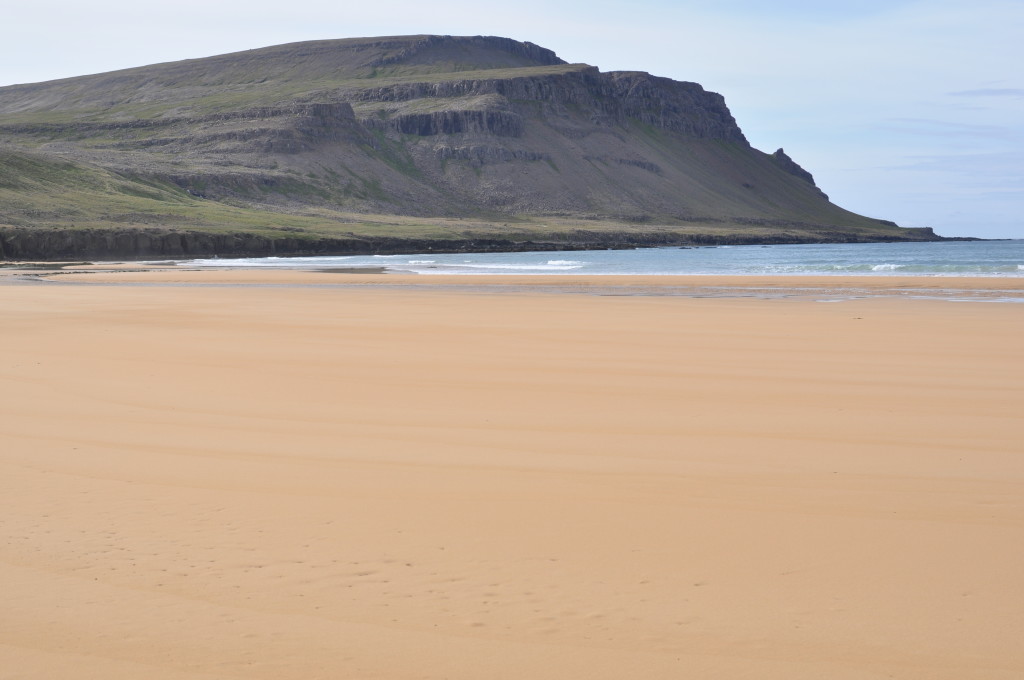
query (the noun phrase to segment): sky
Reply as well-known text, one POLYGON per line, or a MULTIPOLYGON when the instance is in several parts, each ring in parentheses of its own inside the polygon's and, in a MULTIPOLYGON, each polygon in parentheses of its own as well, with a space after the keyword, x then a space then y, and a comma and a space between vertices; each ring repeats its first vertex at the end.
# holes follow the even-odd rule
POLYGON ((305 40, 407 34, 498 35, 533 42, 556 51, 565 61, 588 63, 604 71, 635 70, 696 83, 721 94, 752 145, 769 153, 780 147, 815 176, 818 185, 841 207, 911 227, 932 227, 941 235, 1024 239, 1024 0, 631 0, 520 0, 490 6, 477 0, 377 0, 352 4, 341 0, 249 0, 245 3, 216 0, 177 0, 173 3, 141 3, 135 0, 35 0, 6 7, 0 31, 0 85, 36 82, 305 40))

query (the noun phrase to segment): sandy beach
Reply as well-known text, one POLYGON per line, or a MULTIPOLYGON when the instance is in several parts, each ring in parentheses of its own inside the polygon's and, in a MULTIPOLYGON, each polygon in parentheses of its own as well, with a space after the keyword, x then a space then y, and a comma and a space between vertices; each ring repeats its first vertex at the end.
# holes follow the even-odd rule
POLYGON ((303 679, 667 679, 671 678, 1016 680, 1024 676, 1024 307, 1015 303, 916 298, 921 290, 1021 291, 1014 279, 864 279, 616 280, 617 287, 806 291, 794 296, 603 294, 606 280, 487 277, 407 277, 296 272, 88 271, 32 282, 8 277, 0 289, 0 584, 0 678, 303 679))

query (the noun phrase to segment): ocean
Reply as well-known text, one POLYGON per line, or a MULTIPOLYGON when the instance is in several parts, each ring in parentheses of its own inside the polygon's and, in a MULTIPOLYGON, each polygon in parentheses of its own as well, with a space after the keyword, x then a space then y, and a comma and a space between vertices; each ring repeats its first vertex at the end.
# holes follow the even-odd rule
POLYGON ((185 266, 312 269, 347 268, 384 269, 400 273, 462 275, 514 274, 575 275, 682 275, 891 276, 1024 277, 1024 240, 964 241, 908 243, 837 244, 648 248, 628 250, 590 250, 584 251, 450 254, 428 253, 397 255, 199 259, 181 262, 185 266))

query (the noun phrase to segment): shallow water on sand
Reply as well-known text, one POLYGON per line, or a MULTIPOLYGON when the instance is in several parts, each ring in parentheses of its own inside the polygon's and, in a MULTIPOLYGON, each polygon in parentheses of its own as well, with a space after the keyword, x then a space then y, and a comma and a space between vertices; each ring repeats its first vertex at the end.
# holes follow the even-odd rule
POLYGON ((575 275, 810 275, 1024 277, 1024 240, 1003 241, 741 246, 552 252, 423 254, 314 257, 285 257, 190 260, 183 265, 252 268, 385 268, 390 271, 422 274, 509 275, 522 274, 575 275))

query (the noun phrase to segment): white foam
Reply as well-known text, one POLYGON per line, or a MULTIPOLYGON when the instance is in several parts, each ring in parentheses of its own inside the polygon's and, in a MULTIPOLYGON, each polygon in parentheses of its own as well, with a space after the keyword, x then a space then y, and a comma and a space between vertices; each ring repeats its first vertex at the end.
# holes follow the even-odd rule
POLYGON ((585 263, 581 261, 569 260, 548 260, 546 265, 577 265, 581 266, 585 263))
POLYGON ((413 265, 434 264, 437 262, 434 260, 409 260, 407 264, 413 265))
POLYGON ((442 265, 417 270, 423 274, 433 273, 440 274, 464 274, 468 275, 475 274, 500 273, 533 273, 570 271, 579 269, 581 265, 554 264, 509 264, 487 263, 460 263, 462 264, 442 265))
POLYGON ((465 264, 460 267, 470 269, 493 270, 528 271, 530 270, 541 271, 556 271, 577 269, 582 265, 554 264, 546 264, 465 264))
POLYGON ((874 265, 871 268, 872 271, 894 271, 900 269, 903 265, 891 264, 880 264, 874 265))

